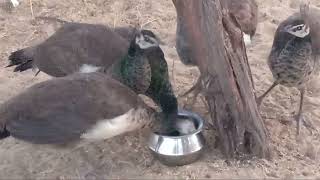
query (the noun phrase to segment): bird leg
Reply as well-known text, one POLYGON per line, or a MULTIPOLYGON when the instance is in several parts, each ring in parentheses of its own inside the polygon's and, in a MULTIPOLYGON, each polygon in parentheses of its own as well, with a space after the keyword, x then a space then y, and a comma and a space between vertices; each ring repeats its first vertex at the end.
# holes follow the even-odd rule
POLYGON ((268 90, 262 95, 256 99, 256 104, 257 102, 258 108, 260 106, 264 98, 274 87, 278 85, 278 82, 274 82, 268 90))
POLYGON ((303 104, 304 94, 305 90, 303 89, 298 90, 300 91, 300 101, 298 113, 295 117, 295 118, 297 122, 297 135, 300 135, 301 123, 301 121, 304 121, 302 114, 302 110, 303 104))
POLYGON ((305 89, 303 88, 304 89, 299 89, 300 93, 300 101, 298 114, 295 117, 296 122, 297 120, 297 126, 296 133, 298 137, 300 134, 301 126, 301 122, 303 123, 305 127, 311 131, 310 129, 315 129, 315 128, 311 122, 309 122, 304 118, 303 113, 303 107, 304 99, 305 89))
POLYGON ((35 75, 36 76, 42 71, 38 70, 35 75))
POLYGON ((195 84, 188 90, 179 97, 184 97, 191 93, 192 91, 193 93, 193 95, 190 102, 188 100, 187 102, 184 106, 185 109, 187 107, 191 109, 195 103, 196 100, 198 96, 202 90, 202 86, 201 81, 202 81, 202 77, 200 74, 200 76, 195 84))

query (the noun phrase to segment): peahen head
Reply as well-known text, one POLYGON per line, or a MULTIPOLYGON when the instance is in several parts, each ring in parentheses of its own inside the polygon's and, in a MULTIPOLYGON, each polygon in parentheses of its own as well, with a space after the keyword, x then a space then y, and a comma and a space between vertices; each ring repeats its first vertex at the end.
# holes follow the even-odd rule
POLYGON ((301 24, 297 25, 288 25, 285 29, 285 31, 295 36, 300 38, 304 38, 305 36, 309 35, 310 30, 308 26, 304 24, 301 24))
POLYGON ((150 49, 157 47, 161 44, 161 42, 157 36, 152 32, 149 30, 137 30, 135 33, 135 34, 130 43, 130 45, 128 53, 129 56, 133 56, 137 53, 135 52, 145 52, 150 49))
POLYGON ((283 27, 282 32, 286 32, 296 37, 303 38, 309 35, 310 31, 310 29, 308 25, 299 17, 296 18, 291 20, 292 21, 285 22, 283 27))
POLYGON ((158 39, 154 33, 148 30, 142 30, 138 32, 137 33, 135 37, 135 44, 139 46, 139 48, 145 50, 143 49, 148 49, 154 47, 158 47, 161 41, 158 39))

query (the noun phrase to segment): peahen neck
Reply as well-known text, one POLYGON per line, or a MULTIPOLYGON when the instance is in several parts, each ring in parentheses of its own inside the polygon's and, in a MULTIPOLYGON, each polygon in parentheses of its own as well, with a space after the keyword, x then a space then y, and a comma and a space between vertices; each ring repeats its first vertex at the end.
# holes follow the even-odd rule
POLYGON ((127 55, 113 65, 110 69, 111 73, 113 77, 121 82, 137 93, 145 93, 145 92, 148 88, 150 84, 151 78, 151 72, 149 64, 146 58, 143 58, 142 51, 136 44, 135 44, 134 39, 130 44, 127 55))
POLYGON ((169 82, 168 68, 167 64, 165 60, 164 55, 160 47, 156 47, 145 50, 142 50, 134 44, 131 43, 128 53, 122 60, 117 62, 112 68, 112 76, 139 94, 143 94, 151 98, 156 104, 160 106, 165 117, 168 127, 172 127, 177 114, 178 109, 177 100, 172 88, 170 81, 169 82))
POLYGON ((161 108, 164 114, 165 115, 174 117, 177 113, 178 106, 176 97, 173 91, 171 83, 169 79, 168 71, 168 67, 164 57, 164 55, 160 47, 155 47, 155 48, 148 50, 153 52, 150 53, 146 52, 146 53, 148 57, 151 68, 151 83, 149 88, 146 93, 147 97, 148 96, 156 102, 161 108))

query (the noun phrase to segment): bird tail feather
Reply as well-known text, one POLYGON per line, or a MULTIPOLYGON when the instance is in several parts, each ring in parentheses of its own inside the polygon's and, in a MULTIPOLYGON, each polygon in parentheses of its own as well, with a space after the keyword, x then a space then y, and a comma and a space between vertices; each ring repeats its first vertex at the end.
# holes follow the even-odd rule
POLYGON ((26 49, 21 49, 11 53, 11 55, 9 57, 9 65, 5 66, 7 67, 16 66, 18 67, 15 67, 14 72, 20 72, 24 71, 28 69, 32 69, 33 67, 33 58, 26 55, 25 50, 26 49))
POLYGON ((0 130, 0 140, 3 139, 4 139, 10 136, 10 132, 8 131, 4 128, 1 132, 0 130))

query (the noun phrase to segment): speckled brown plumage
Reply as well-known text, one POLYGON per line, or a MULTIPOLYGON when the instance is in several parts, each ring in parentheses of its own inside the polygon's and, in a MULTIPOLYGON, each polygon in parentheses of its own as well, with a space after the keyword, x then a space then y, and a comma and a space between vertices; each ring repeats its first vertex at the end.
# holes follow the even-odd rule
POLYGON ((289 87, 295 87, 299 89, 301 95, 299 108, 298 112, 296 116, 297 124, 297 134, 301 133, 300 132, 300 123, 305 120, 302 115, 303 100, 305 91, 306 85, 312 76, 316 73, 318 73, 319 64, 317 59, 313 58, 312 53, 312 46, 311 42, 312 40, 310 34, 307 34, 303 37, 299 37, 292 34, 287 31, 288 27, 292 27, 300 25, 305 23, 300 14, 301 13, 296 13, 291 16, 285 20, 278 26, 274 39, 271 52, 268 58, 268 64, 274 78, 274 82, 270 88, 262 95, 256 100, 259 106, 263 99, 273 88, 279 84, 289 87))

